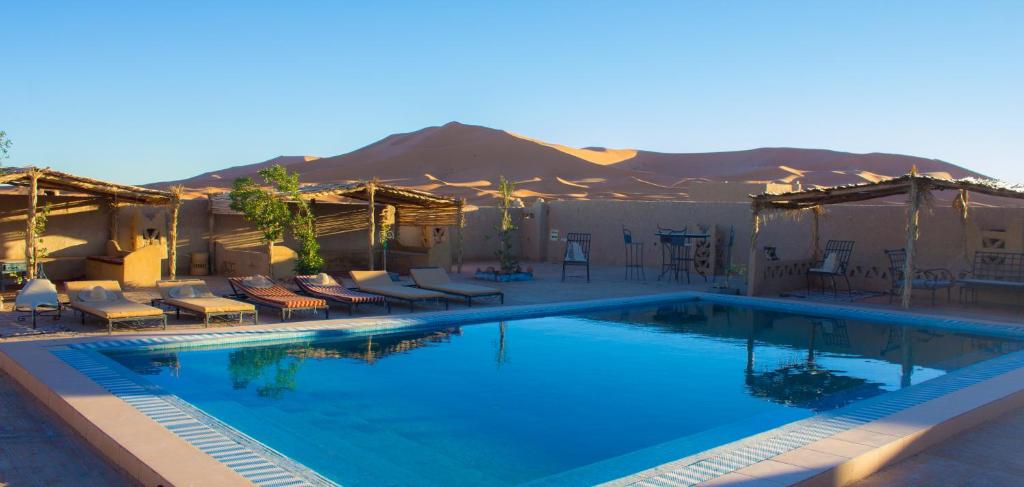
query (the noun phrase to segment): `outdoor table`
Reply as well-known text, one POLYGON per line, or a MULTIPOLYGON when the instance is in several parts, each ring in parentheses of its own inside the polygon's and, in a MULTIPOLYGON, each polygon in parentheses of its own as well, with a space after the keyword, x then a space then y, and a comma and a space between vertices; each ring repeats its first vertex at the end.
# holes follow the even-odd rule
POLYGON ((689 268, 692 264, 693 258, 690 254, 690 250, 693 246, 691 242, 695 240, 706 240, 711 237, 709 233, 666 231, 654 233, 662 245, 662 271, 658 278, 660 281, 667 274, 671 273, 678 282, 680 270, 686 272, 688 284, 690 281, 689 268))

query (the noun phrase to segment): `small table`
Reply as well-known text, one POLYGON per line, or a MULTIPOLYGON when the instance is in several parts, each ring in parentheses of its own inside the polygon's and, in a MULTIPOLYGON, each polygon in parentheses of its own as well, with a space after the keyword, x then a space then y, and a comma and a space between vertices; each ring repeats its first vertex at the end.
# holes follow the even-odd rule
MULTIPOLYGON (((24 277, 27 273, 28 264, 26 259, 0 259, 0 292, 6 291, 7 276, 19 276, 24 277)), ((43 264, 55 260, 52 258, 38 258, 36 264, 36 275, 40 278, 46 278, 43 268, 43 264)))
POLYGON ((694 260, 690 252, 693 247, 691 240, 706 240, 710 238, 710 234, 706 233, 667 231, 654 233, 662 245, 662 271, 658 278, 660 280, 670 272, 678 282, 680 272, 686 272, 687 282, 690 283, 690 269, 694 260))

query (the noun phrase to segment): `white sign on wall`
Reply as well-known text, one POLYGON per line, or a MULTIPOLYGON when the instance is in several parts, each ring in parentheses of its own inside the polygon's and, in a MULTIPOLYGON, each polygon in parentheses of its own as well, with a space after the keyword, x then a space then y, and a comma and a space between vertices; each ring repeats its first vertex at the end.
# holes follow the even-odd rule
POLYGON ((557 229, 551 229, 550 231, 550 235, 549 237, 551 241, 558 241, 559 239, 559 230, 557 229))

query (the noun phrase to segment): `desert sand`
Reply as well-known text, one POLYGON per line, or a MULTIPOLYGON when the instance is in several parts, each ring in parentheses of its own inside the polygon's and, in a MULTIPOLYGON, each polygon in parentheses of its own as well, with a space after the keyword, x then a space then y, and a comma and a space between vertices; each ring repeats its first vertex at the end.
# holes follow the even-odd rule
POLYGON ((973 172, 945 161, 902 155, 877 153, 859 154, 817 149, 783 148, 763 148, 739 151, 702 153, 661 153, 634 149, 574 148, 491 128, 452 122, 442 126, 430 127, 409 133, 395 134, 349 153, 332 157, 282 156, 254 164, 234 166, 181 180, 150 184, 159 188, 181 183, 193 194, 226 190, 236 177, 253 175, 261 168, 277 163, 299 172, 304 183, 342 182, 378 178, 387 183, 461 197, 475 204, 493 204, 500 174, 516 182, 519 198, 576 199, 689 200, 693 186, 709 183, 750 183, 748 189, 772 183, 799 184, 804 187, 857 183, 905 174, 915 164, 920 172, 943 177, 981 176, 973 172))

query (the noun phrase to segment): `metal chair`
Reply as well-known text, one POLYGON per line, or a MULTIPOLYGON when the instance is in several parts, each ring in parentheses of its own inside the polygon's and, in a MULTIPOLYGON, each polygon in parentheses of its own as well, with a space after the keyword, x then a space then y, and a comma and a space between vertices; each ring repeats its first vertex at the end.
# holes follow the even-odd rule
MULTIPOLYGON (((956 283, 951 271, 943 268, 923 269, 914 268, 912 282, 912 289, 923 289, 931 291, 931 300, 934 307, 936 300, 936 294, 939 289, 947 289, 947 302, 951 301, 951 291, 956 283)), ((889 295, 889 301, 891 305, 896 295, 902 295, 904 287, 906 259, 906 249, 884 250, 890 262, 889 274, 891 279, 891 287, 889 295)))
POLYGON ((818 276, 821 280, 823 293, 825 288, 825 279, 830 277, 832 284, 834 296, 838 296, 838 291, 836 279, 837 275, 843 277, 846 282, 850 297, 852 298, 852 287, 850 283, 847 271, 849 261, 852 255, 854 245, 855 241, 843 240, 829 240, 824 250, 823 259, 808 269, 806 273, 807 285, 808 294, 811 290, 812 276, 818 276), (825 268, 825 264, 829 261, 830 256, 835 256, 832 261, 834 264, 829 268, 825 268))
POLYGON ((571 232, 566 234, 566 245, 565 252, 563 256, 562 277, 562 281, 565 282, 567 266, 585 266, 586 270, 586 280, 590 283, 590 267, 589 262, 590 252, 591 234, 587 233, 575 233, 571 232))
POLYGON ((625 279, 628 280, 634 275, 639 279, 646 280, 644 264, 644 244, 641 242, 634 242, 631 231, 623 226, 623 235, 625 250, 625 259, 626 264, 625 273, 625 279))

